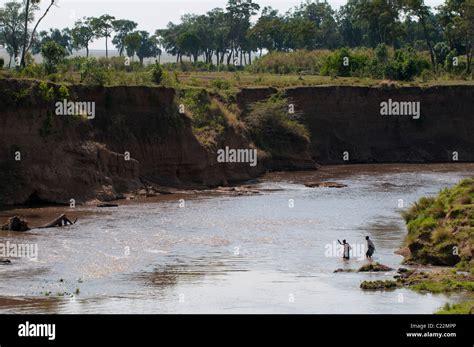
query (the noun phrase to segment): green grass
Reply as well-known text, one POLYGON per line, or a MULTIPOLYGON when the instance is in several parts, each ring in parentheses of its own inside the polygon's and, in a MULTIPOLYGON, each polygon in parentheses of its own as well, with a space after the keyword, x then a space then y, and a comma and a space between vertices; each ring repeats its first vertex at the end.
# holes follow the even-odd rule
POLYGON ((436 314, 473 314, 474 312, 474 300, 470 300, 460 303, 456 304, 452 304, 446 303, 441 309, 436 312, 436 314))
POLYGON ((412 205, 412 207, 402 213, 407 224, 408 232, 406 243, 411 253, 405 261, 426 264, 452 266, 462 262, 462 269, 469 272, 472 268, 472 245, 474 237, 474 179, 466 179, 450 189, 444 189, 435 197, 422 198, 412 205))

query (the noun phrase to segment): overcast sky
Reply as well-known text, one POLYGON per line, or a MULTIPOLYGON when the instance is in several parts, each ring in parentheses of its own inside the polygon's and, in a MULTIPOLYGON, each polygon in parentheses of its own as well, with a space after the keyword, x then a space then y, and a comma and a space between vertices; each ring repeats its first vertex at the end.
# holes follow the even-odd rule
MULTIPOLYGON (((139 25, 138 29, 147 31, 153 34, 156 29, 166 27, 167 23, 171 21, 177 23, 183 14, 188 13, 203 14, 213 8, 218 7, 225 8, 227 0, 139 0, 135 1, 131 0, 121 0, 117 1, 111 0, 58 0, 58 6, 52 8, 41 24, 39 30, 46 30, 52 27, 57 28, 72 27, 75 21, 85 16, 99 16, 106 13, 114 16, 119 19, 128 19, 137 22, 139 25)), ((271 6, 279 10, 282 14, 303 1, 297 0, 255 0, 262 8, 265 6, 271 6)), ((335 9, 347 2, 346 0, 328 0, 328 3, 335 9)), ((442 4, 444 0, 424 0, 429 6, 436 6, 442 4)), ((104 46, 103 42, 98 40, 91 45, 91 49, 102 49, 104 46)), ((43 10, 50 1, 48 0, 41 0, 41 9, 43 10)), ((8 0, 0 0, 0 5, 2 5, 8 0)), ((41 16, 38 11, 37 17, 41 16)))

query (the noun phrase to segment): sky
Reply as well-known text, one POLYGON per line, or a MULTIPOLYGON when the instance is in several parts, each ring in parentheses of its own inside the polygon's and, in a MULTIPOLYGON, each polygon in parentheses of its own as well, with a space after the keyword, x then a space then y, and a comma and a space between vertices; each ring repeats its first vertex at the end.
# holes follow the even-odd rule
MULTIPOLYGON (((52 8, 40 25, 39 30, 47 30, 50 28, 57 28, 72 27, 75 21, 85 16, 99 16, 103 14, 109 14, 119 19, 127 19, 132 20, 138 23, 138 29, 154 33, 156 29, 165 28, 168 22, 173 22, 178 23, 182 15, 188 13, 202 14, 216 7, 225 8, 227 0, 118 0, 83 0, 79 1, 75 0, 57 0, 58 5, 52 8)), ((262 7, 271 6, 283 13, 292 8, 300 4, 302 0, 253 0, 262 7)), ((336 9, 345 4, 348 0, 328 0, 327 2, 336 9)), ((96 40, 91 45, 91 49, 103 49, 105 45, 103 40, 96 40)), ((40 6, 41 10, 37 13, 37 19, 51 1, 48 0, 41 0, 40 6)), ((445 0, 425 0, 425 3, 431 6, 437 6, 443 3, 445 0)), ((9 0, 0 0, 0 6, 2 6, 9 0)))

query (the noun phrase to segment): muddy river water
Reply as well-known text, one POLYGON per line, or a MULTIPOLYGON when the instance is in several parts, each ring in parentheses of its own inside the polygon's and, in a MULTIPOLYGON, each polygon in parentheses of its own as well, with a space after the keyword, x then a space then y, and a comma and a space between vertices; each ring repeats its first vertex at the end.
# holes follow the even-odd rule
POLYGON ((25 233, 0 232, 0 243, 35 245, 37 252, 36 257, 10 258, 13 264, 0 266, 0 313, 432 313, 445 303, 460 300, 457 296, 421 294, 406 290, 366 292, 359 288, 361 281, 369 279, 390 279, 395 273, 333 273, 336 268, 357 268, 367 262, 361 255, 368 234, 376 245, 375 260, 395 268, 400 266, 402 257, 394 253, 402 244, 407 231, 399 212, 422 196, 436 194, 441 188, 456 184, 461 178, 474 176, 474 164, 432 164, 426 165, 388 165, 330 166, 315 172, 271 173, 254 184, 262 193, 236 196, 220 193, 194 193, 171 195, 134 202, 119 202, 120 206, 115 208, 77 207, 72 211, 64 207, 25 208, 0 212, 0 219, 3 223, 11 214, 21 214, 33 225, 64 212, 71 216, 79 216, 78 223, 71 227, 35 230, 25 233), (355 253, 349 262, 344 262, 338 254, 337 239, 347 239, 355 253), (303 182, 329 180, 346 184, 348 188, 306 188, 303 182))

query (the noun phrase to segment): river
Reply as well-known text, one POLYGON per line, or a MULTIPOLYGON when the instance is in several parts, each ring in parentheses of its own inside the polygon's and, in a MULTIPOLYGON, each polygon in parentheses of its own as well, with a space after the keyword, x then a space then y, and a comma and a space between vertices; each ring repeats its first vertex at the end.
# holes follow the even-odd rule
POLYGON ((457 302, 458 296, 421 294, 405 289, 390 291, 363 291, 359 287, 362 280, 391 279, 394 273, 333 273, 336 268, 357 268, 367 262, 357 254, 345 263, 335 251, 336 239, 345 239, 359 252, 365 244, 365 236, 369 235, 377 247, 374 260, 397 269, 403 258, 394 253, 401 246, 407 231, 400 215, 402 201, 405 208, 422 196, 435 194, 444 187, 453 185, 463 178, 473 176, 474 164, 450 164, 402 165, 383 165, 327 166, 313 172, 289 172, 268 174, 255 184, 262 194, 237 195, 207 192, 171 195, 139 201, 123 201, 118 208, 76 207, 73 212, 63 207, 25 208, 0 212, 1 222, 14 213, 24 216, 31 222, 62 213, 79 216, 79 222, 72 227, 36 230, 25 233, 0 232, 0 243, 37 245, 37 259, 14 258, 11 265, 0 266, 0 313, 379 313, 432 313, 446 302, 457 302), (348 188, 306 188, 303 182, 329 180, 346 184, 348 188))

